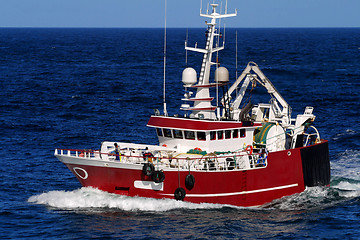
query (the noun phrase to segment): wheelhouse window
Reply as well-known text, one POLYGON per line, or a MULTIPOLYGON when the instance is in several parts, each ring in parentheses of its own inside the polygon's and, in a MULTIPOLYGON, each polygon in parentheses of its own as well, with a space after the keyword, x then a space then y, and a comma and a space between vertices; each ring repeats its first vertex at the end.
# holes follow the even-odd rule
POLYGON ((163 136, 162 129, 160 128, 156 128, 157 135, 159 136, 163 136))
POLYGON ((202 141, 206 140, 206 133, 204 132, 197 132, 197 138, 198 140, 202 140, 202 141))
POLYGON ((225 130, 225 139, 231 139, 231 130, 225 130))
POLYGON ((195 132, 191 131, 184 131, 185 139, 191 140, 195 140, 195 132))
POLYGON ((164 135, 165 137, 172 138, 172 134, 170 129, 163 129, 164 135))
POLYGON ((181 130, 173 130, 173 134, 174 138, 183 139, 183 134, 181 130))
POLYGON ((231 137, 235 138, 238 138, 238 129, 234 129, 233 132, 233 136, 231 137))
POLYGON ((246 130, 244 129, 240 129, 240 137, 242 138, 246 137, 246 130))
POLYGON ((210 131, 210 140, 216 140, 216 131, 210 131))
POLYGON ((218 140, 219 140, 223 139, 223 131, 217 131, 217 136, 218 140))

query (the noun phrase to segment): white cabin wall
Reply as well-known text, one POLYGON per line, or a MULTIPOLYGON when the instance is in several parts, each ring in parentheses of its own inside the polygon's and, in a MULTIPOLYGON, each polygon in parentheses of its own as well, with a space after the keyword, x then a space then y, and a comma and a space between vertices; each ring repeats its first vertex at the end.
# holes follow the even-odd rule
POLYGON ((159 136, 158 138, 159 140, 160 146, 163 146, 164 144, 168 147, 173 148, 177 148, 178 152, 187 152, 192 149, 196 148, 200 148, 201 150, 206 151, 208 152, 210 148, 209 149, 209 144, 208 137, 206 141, 193 140, 183 139, 179 139, 164 137, 159 136))
POLYGON ((209 152, 220 151, 237 151, 243 149, 245 149, 247 145, 252 145, 253 141, 254 131, 255 127, 245 127, 245 137, 240 137, 240 131, 238 138, 225 139, 225 135, 223 139, 210 140, 210 131, 206 131, 206 139, 205 141, 194 139, 196 140, 172 138, 162 136, 158 136, 159 141, 159 145, 161 146, 165 145, 170 148, 176 148, 178 152, 187 152, 192 149, 199 148, 203 151, 209 152))
POLYGON ((229 139, 214 140, 210 141, 209 139, 210 145, 210 149, 212 149, 212 153, 214 151, 237 151, 243 149, 245 149, 247 145, 252 145, 253 141, 253 135, 254 129, 246 129, 246 136, 242 138, 239 137, 234 139, 233 138, 229 139))

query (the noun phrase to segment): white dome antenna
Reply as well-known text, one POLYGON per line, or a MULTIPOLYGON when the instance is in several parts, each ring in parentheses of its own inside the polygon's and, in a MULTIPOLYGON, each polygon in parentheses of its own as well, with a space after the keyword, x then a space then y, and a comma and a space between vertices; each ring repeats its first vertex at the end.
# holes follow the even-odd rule
POLYGON ((216 69, 215 74, 215 82, 220 83, 228 83, 229 81, 229 71, 224 67, 220 67, 216 69))
POLYGON ((184 85, 184 87, 189 87, 197 83, 197 74, 195 69, 190 67, 189 67, 185 69, 184 68, 182 75, 182 81, 184 85))

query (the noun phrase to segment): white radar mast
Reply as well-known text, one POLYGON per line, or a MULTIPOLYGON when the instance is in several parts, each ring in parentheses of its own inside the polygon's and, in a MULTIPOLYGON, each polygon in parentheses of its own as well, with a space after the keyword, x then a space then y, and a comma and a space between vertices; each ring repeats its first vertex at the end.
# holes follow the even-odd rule
POLYGON ((222 46, 214 46, 214 37, 220 37, 220 33, 216 27, 218 18, 219 19, 237 16, 237 12, 235 9, 235 13, 231 14, 227 14, 227 10, 225 10, 225 14, 221 14, 216 11, 218 4, 211 4, 212 10, 211 15, 207 9, 206 15, 202 13, 202 9, 200 9, 200 16, 212 19, 210 22, 206 21, 205 22, 208 27, 207 32, 207 36, 206 45, 204 49, 197 47, 196 43, 194 47, 190 47, 186 44, 189 42, 185 41, 185 50, 190 51, 198 52, 203 54, 203 59, 200 72, 198 84, 191 86, 197 88, 197 92, 194 98, 188 99, 184 99, 182 100, 194 101, 194 107, 186 107, 180 108, 183 110, 188 110, 192 111, 192 116, 199 118, 216 119, 215 111, 216 107, 211 105, 211 100, 209 88, 224 84, 219 82, 211 83, 209 82, 210 76, 210 70, 212 65, 217 65, 218 63, 212 61, 213 52, 214 53, 218 52, 224 49, 224 41, 222 46))

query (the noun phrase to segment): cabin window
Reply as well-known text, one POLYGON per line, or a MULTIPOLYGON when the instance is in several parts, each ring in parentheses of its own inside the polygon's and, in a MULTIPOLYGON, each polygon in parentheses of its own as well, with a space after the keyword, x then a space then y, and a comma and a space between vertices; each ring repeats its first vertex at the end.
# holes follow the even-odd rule
POLYGON ((227 139, 231 139, 231 130, 225 130, 225 138, 227 139))
POLYGON ((206 140, 206 136, 205 132, 197 132, 197 139, 200 140, 206 140))
POLYGON ((223 131, 217 131, 217 136, 218 140, 219 140, 223 139, 223 131))
POLYGON ((245 129, 240 129, 240 137, 242 138, 246 137, 246 133, 245 129))
POLYGON ((185 139, 194 140, 195 140, 195 133, 192 131, 184 131, 185 137, 185 139))
POLYGON ((210 134, 210 140, 216 140, 216 131, 211 131, 210 134))
POLYGON ((181 130, 173 130, 173 134, 174 138, 183 139, 183 134, 181 130))
POLYGON ((235 138, 238 138, 238 129, 234 129, 233 132, 233 136, 231 137, 235 138))
POLYGON ((172 138, 172 134, 170 129, 163 129, 164 135, 165 137, 172 138))
POLYGON ((160 128, 156 128, 157 135, 159 136, 163 136, 162 129, 160 128))

